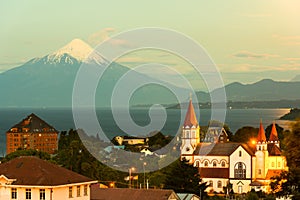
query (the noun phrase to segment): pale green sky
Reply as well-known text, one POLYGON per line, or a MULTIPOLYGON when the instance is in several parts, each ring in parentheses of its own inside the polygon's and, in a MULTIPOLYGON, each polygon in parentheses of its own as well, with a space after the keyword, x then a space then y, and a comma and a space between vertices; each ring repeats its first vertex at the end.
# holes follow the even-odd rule
MULTIPOLYGON (((176 0, 152 1, 133 0, 123 1, 112 0, 108 1, 60 1, 56 0, 48 1, 31 0, 27 1, 9 0, 0 0, 0 72, 19 65, 34 57, 39 57, 47 54, 59 48, 75 38, 79 38, 87 42, 97 44, 105 34, 110 35, 134 28, 152 26, 173 29, 191 37, 203 46, 218 66, 226 83, 237 81, 249 83, 265 78, 272 78, 276 80, 289 80, 300 73, 300 0, 228 0, 224 1, 216 0, 198 0, 180 1, 176 0), (94 35, 99 36, 99 41, 91 40, 94 35)), ((181 66, 181 72, 188 74, 190 71, 181 66)))

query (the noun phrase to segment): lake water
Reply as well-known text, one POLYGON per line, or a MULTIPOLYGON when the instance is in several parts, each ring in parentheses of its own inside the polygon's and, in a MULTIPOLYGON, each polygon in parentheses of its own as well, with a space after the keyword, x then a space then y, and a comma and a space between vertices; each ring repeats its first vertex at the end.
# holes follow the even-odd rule
MULTIPOLYGON (((24 108, 20 109, 14 108, 0 108, 0 156, 5 150, 5 132, 14 125, 24 119, 28 114, 34 113, 53 126, 59 131, 73 129, 75 128, 71 109, 52 109, 30 108, 24 108)), ((244 126, 249 126, 258 127, 261 118, 265 127, 281 116, 289 112, 289 109, 230 109, 232 110, 227 110, 225 123, 228 125, 233 133, 238 129, 244 126)), ((123 135, 124 133, 116 124, 113 119, 111 112, 109 110, 99 109, 97 112, 99 122, 103 130, 108 138, 112 138, 117 135, 123 135)), ((167 121, 162 130, 163 134, 175 135, 180 125, 180 109, 167 109, 167 121)), ((147 110, 139 108, 140 109, 132 109, 130 113, 132 118, 137 124, 142 126, 147 125, 150 121, 147 110)), ((211 115, 211 109, 200 109, 200 126, 207 126, 209 120, 211 115)))

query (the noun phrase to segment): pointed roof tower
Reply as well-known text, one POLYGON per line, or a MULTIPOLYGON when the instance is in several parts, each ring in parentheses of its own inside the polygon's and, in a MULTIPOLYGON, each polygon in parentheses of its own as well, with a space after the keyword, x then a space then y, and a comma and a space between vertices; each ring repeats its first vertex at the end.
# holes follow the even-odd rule
POLYGON ((264 128, 262 122, 262 120, 260 120, 260 125, 257 138, 257 142, 266 142, 266 138, 264 128))
POLYGON ((271 133, 269 139, 270 142, 278 142, 278 134, 276 128, 275 122, 273 122, 271 133))
POLYGON ((198 123, 195 112, 192 102, 192 99, 190 98, 189 104, 185 119, 184 123, 184 127, 188 126, 190 127, 194 126, 197 127, 198 125, 198 123))

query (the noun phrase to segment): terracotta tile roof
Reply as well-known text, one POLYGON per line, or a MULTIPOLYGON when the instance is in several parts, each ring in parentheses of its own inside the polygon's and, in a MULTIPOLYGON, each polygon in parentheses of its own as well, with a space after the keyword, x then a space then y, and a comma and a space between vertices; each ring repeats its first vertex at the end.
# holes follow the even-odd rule
POLYGON ((274 143, 268 143, 267 146, 268 151, 270 156, 281 156, 281 151, 279 147, 274 143))
POLYGON ((203 178, 229 178, 229 168, 201 168, 199 169, 200 177, 203 178))
POLYGON ((262 123, 262 121, 260 121, 260 125, 257 137, 257 142, 266 142, 266 138, 264 129, 262 123))
POLYGON ((17 179, 12 185, 23 185, 44 186, 50 186, 63 185, 72 183, 89 182, 94 180, 86 177, 64 168, 33 156, 22 156, 24 157, 19 157, 9 161, 5 163, 0 164, 0 175, 3 175, 10 179, 17 179))
POLYGON ((266 180, 270 180, 272 177, 277 176, 281 174, 282 171, 283 173, 283 170, 268 170, 266 177, 266 180))
POLYGON ((24 132, 22 128, 27 128, 28 130, 28 132, 58 132, 56 129, 43 120, 33 113, 27 116, 27 117, 17 124, 12 127, 10 127, 12 128, 6 132, 11 132, 11 130, 13 128, 17 128, 18 130, 18 132, 24 132), (40 131, 37 131, 38 130, 40 131), (45 131, 46 130, 48 131, 45 131))
POLYGON ((173 190, 165 190, 151 189, 147 190, 143 189, 138 189, 118 188, 105 188, 91 187, 91 200, 114 200, 118 199, 127 200, 171 200, 180 200, 179 198, 173 190), (174 197, 172 198, 169 197, 174 197))
POLYGON ((196 127, 198 126, 198 122, 196 116, 192 102, 192 100, 190 100, 189 104, 185 118, 184 125, 184 127, 188 126, 190 127, 194 126, 196 127))
POLYGON ((232 154, 239 146, 242 146, 250 155, 254 155, 253 151, 245 144, 239 143, 235 143, 228 142, 224 143, 202 143, 197 146, 195 152, 194 150, 194 155, 201 155, 220 156, 228 156, 232 154))
POLYGON ((278 141, 278 133, 277 132, 275 123, 273 122, 271 133, 269 139, 269 141, 274 141, 272 142, 278 141))

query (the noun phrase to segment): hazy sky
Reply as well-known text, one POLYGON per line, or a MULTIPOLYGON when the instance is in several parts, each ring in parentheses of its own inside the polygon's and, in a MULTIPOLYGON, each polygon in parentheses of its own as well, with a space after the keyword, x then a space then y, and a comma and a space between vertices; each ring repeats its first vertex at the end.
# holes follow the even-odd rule
MULTIPOLYGON (((48 1, 29 0, 31 1, 0 0, 0 72, 19 65, 34 57, 40 57, 56 50, 75 38, 79 38, 93 45, 111 35, 134 28, 143 27, 159 27, 173 29, 187 35, 195 40, 205 48, 217 65, 226 83, 237 81, 249 83, 265 78, 271 78, 277 80, 290 80, 300 72, 300 0, 242 0, 228 0, 224 1, 216 0, 199 0, 179 1, 175 0, 151 1, 136 0, 120 1, 113 0, 105 1, 60 1, 56 0, 48 1)), ((189 70, 181 67, 181 72, 191 75, 189 70)), ((126 59, 133 63, 135 54, 126 59)))

